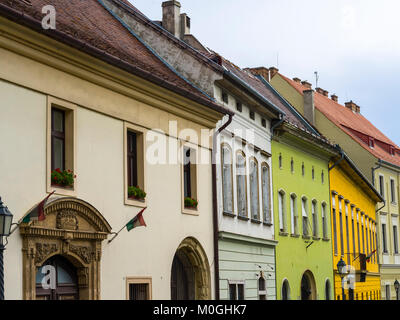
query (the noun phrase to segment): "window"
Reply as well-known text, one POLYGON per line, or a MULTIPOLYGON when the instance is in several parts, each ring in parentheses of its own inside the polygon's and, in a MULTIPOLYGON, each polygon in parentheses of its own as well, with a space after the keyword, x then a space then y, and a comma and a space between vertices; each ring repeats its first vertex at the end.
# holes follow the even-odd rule
POLYGON ((262 186, 263 208, 263 216, 264 222, 268 224, 272 223, 271 214, 270 192, 270 172, 269 167, 265 162, 262 166, 262 186))
POLYGON ((395 156, 395 149, 392 145, 391 147, 390 145, 389 150, 390 155, 395 156))
POLYGON ((379 176, 380 190, 380 194, 385 200, 384 189, 384 176, 379 175, 381 176, 379 176))
POLYGON ((260 277, 258 281, 258 290, 259 300, 267 300, 267 296, 266 283, 265 279, 262 277, 260 277))
POLYGON ((230 300, 244 300, 244 283, 242 282, 229 282, 229 294, 230 300))
POLYGON ((321 181, 323 185, 325 181, 323 180, 325 179, 324 175, 324 171, 322 169, 321 176, 321 181))
POLYGON ((228 94, 224 91, 222 91, 221 97, 223 102, 226 103, 228 103, 229 99, 228 101, 228 94))
POLYGON ((231 150, 228 146, 224 145, 221 147, 222 161, 222 179, 223 201, 223 212, 233 214, 233 196, 232 173, 232 155, 231 150))
POLYGON ((346 254, 348 259, 348 265, 352 264, 351 263, 350 248, 350 243, 349 226, 349 222, 348 207, 348 203, 346 200, 345 205, 345 218, 346 234, 346 238, 347 250, 346 254))
POLYGON ((365 253, 365 244, 364 229, 364 218, 362 215, 361 220, 361 229, 362 233, 361 231, 362 241, 362 253, 366 254, 365 253))
POLYGON ((331 288, 330 281, 328 280, 326 280, 325 285, 325 300, 331 300, 331 288))
POLYGON ((288 280, 284 280, 282 287, 282 300, 290 300, 290 288, 288 280))
POLYGON ((291 173, 294 173, 294 161, 292 157, 291 162, 291 173))
POLYGON ((130 187, 138 187, 145 192, 145 181, 144 177, 145 175, 144 146, 144 131, 139 127, 128 123, 124 123, 124 174, 125 204, 142 207, 146 207, 146 200, 133 197, 129 192, 130 187))
POLYGON ((309 237, 308 224, 309 224, 308 219, 307 204, 307 200, 306 198, 302 198, 302 218, 303 232, 303 236, 307 237, 308 235, 309 237))
POLYGON ((285 193, 282 191, 281 190, 278 194, 278 203, 279 221, 279 227, 281 232, 286 232, 286 217, 285 198, 285 193))
POLYGON ((258 164, 256 160, 252 159, 250 162, 250 172, 249 176, 250 180, 250 191, 251 211, 252 219, 257 221, 260 220, 259 213, 259 192, 258 171, 258 164))
POLYGON ((369 143, 369 147, 372 148, 374 148, 374 138, 370 137, 368 139, 369 143))
POLYGON ((315 170, 313 166, 312 169, 312 180, 315 180, 315 170))
POLYGON ((360 238, 361 240, 360 233, 359 219, 360 219, 359 213, 359 209, 357 209, 357 231, 358 247, 358 253, 361 253, 361 247, 360 238))
POLYGON ((62 171, 66 170, 65 165, 65 111, 52 107, 51 112, 51 169, 52 171, 58 168, 62 171))
POLYGON ((242 112, 242 103, 241 102, 237 102, 236 105, 236 107, 237 111, 242 112))
POLYGON ((246 162, 244 154, 240 153, 237 154, 236 169, 237 191, 237 199, 238 215, 241 217, 247 217, 247 205, 246 182, 246 162))
POLYGON ((267 126, 266 120, 265 119, 261 119, 261 123, 262 127, 266 128, 267 126))
POLYGON ((391 290, 390 285, 385 285, 386 300, 391 300, 391 290))
POLYGON ((341 252, 341 256, 344 256, 344 245, 343 228, 343 221, 342 204, 342 199, 343 198, 339 197, 339 216, 340 240, 341 252))
POLYGON ((398 251, 398 236, 397 225, 394 225, 393 228, 393 232, 394 248, 394 253, 396 254, 400 253, 398 251))
POLYGON ((255 115, 254 111, 250 111, 249 114, 250 119, 255 120, 255 115))
POLYGON ((313 229, 313 235, 314 237, 318 237, 319 230, 318 229, 318 218, 317 207, 317 203, 318 202, 314 201, 312 203, 312 211, 313 229))
POLYGON ((279 154, 279 167, 281 170, 283 165, 282 162, 282 156, 283 155, 279 154))
POLYGON ((383 253, 387 253, 388 252, 387 249, 387 244, 386 240, 387 242, 386 235, 386 224, 383 224, 382 222, 382 245, 383 253))
POLYGON ((396 194, 395 181, 392 179, 390 179, 391 193, 391 201, 392 203, 396 203, 396 197, 395 192, 396 194))
POLYGON ((304 178, 305 174, 305 166, 303 162, 302 164, 302 175, 304 178))
POLYGON ((297 199, 296 195, 292 194, 290 198, 290 202, 291 218, 291 231, 292 235, 297 235, 298 233, 298 226, 297 207, 297 199))
POLYGON ((56 189, 56 194, 59 194, 69 196, 75 196, 76 184, 76 178, 72 185, 65 188, 52 183, 51 175, 52 171, 59 169, 62 171, 67 170, 74 172, 75 167, 75 150, 76 130, 75 126, 76 122, 76 106, 68 102, 51 97, 48 97, 47 102, 47 155, 47 192, 51 192, 56 189))
MULTIPOLYGON (((184 146, 183 149, 183 193, 184 199, 191 198, 197 200, 197 181, 196 154, 196 150, 190 147, 184 146)), ((184 204, 184 205, 186 209, 186 205, 184 204)), ((195 208, 190 208, 193 209, 195 208)))
POLYGON ((151 290, 152 282, 151 278, 127 278, 127 299, 130 300, 140 300, 138 301, 146 300, 150 300, 152 299, 151 294, 152 296, 151 290))
POLYGON ((351 213, 352 229, 352 236, 353 252, 353 257, 355 260, 356 256, 356 252, 355 237, 355 231, 354 214, 354 206, 351 206, 351 213))
POLYGON ((332 220, 333 218, 332 225, 333 227, 334 253, 336 255, 338 254, 337 237, 337 229, 336 214, 336 210, 335 195, 332 195, 332 220))
POLYGON ((328 220, 326 209, 326 203, 322 203, 321 209, 322 223, 322 227, 323 237, 324 239, 328 239, 328 232, 327 227, 328 223, 327 218, 328 220))

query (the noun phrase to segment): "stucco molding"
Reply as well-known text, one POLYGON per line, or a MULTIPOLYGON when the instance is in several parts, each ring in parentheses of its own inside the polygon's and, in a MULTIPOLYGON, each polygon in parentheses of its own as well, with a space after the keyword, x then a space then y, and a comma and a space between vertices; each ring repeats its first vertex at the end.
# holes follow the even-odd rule
POLYGON ((248 243, 275 247, 278 243, 278 241, 274 240, 270 240, 252 237, 243 235, 235 234, 227 232, 219 232, 219 240, 229 240, 233 241, 246 242, 248 243))

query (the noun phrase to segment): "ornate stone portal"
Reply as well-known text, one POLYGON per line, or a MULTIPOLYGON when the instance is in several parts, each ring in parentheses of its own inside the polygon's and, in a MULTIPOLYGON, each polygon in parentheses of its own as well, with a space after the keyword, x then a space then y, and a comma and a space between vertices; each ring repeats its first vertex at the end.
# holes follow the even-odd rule
POLYGON ((36 274, 38 270, 46 260, 55 255, 61 255, 68 259, 77 269, 79 290, 79 300, 100 300, 100 276, 101 244, 111 232, 111 227, 101 214, 92 206, 84 201, 74 198, 59 198, 48 203, 45 208, 46 219, 42 221, 33 221, 28 224, 20 224, 20 230, 23 240, 23 295, 26 300, 36 300, 36 274))

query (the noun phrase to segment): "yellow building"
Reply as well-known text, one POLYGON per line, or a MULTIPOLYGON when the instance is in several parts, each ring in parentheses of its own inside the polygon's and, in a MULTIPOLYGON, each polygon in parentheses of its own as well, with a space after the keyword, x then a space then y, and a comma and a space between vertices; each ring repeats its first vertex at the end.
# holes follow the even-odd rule
POLYGON ((380 300, 380 277, 377 250, 377 232, 376 207, 378 203, 383 201, 382 197, 359 170, 347 155, 341 150, 342 156, 336 162, 331 164, 330 169, 331 208, 333 257, 335 289, 335 300, 342 300, 356 300, 380 300), (342 277, 338 272, 338 264, 342 259, 346 266, 342 271, 346 274, 342 277))

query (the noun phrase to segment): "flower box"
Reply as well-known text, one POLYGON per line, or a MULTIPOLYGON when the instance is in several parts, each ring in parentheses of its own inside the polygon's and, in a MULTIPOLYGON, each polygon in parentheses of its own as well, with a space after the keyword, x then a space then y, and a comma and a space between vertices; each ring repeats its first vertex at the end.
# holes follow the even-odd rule
POLYGON ((64 170, 62 171, 58 168, 51 172, 51 185, 57 187, 69 189, 72 189, 74 184, 74 180, 77 176, 70 170, 64 170))
POLYGON ((130 187, 128 187, 128 197, 129 199, 133 199, 135 200, 144 202, 147 194, 141 189, 137 185, 136 187, 132 186, 130 187))
POLYGON ((184 204, 185 208, 190 209, 197 209, 198 203, 199 202, 195 199, 187 197, 187 198, 184 199, 184 204))

